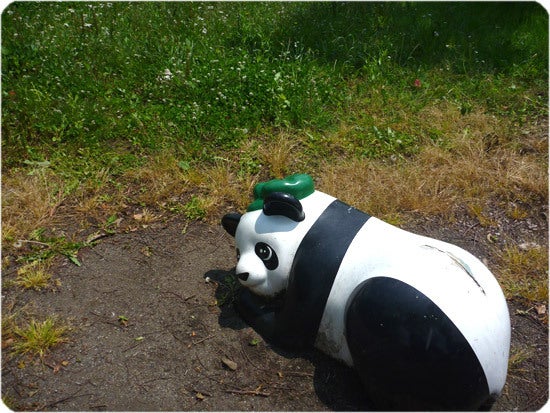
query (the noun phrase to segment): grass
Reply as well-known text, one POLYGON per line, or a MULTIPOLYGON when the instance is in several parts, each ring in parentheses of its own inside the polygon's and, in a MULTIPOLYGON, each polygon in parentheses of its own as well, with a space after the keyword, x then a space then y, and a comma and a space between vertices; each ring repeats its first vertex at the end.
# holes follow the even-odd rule
POLYGON ((506 247, 498 253, 501 271, 500 281, 503 287, 507 292, 509 296, 519 298, 523 300, 538 302, 546 302, 548 299, 548 253, 546 249, 540 246, 530 246, 523 248, 513 244, 506 247))
POLYGON ((541 166, 541 156, 525 156, 512 147, 499 147, 498 153, 485 151, 484 137, 491 134, 505 137, 509 133, 505 120, 498 122, 490 115, 475 113, 464 115, 440 106, 436 108, 427 108, 424 122, 433 126, 448 125, 446 133, 447 145, 426 144, 410 159, 387 159, 366 161, 360 157, 349 158, 340 162, 327 164, 323 169, 321 185, 326 192, 332 193, 376 215, 383 216, 397 212, 422 212, 428 214, 443 214, 452 213, 455 206, 461 203, 469 207, 483 225, 487 224, 482 215, 482 206, 495 199, 504 204, 520 200, 527 203, 545 199, 548 188, 546 171, 541 166), (348 179, 342 180, 343 175, 348 179))
POLYGON ((52 276, 47 265, 39 261, 34 261, 20 267, 17 272, 17 277, 15 281, 15 284, 26 289, 33 289, 39 291, 48 286, 52 276))
POLYGON ((526 348, 511 348, 511 351, 508 363, 508 374, 511 376, 519 376, 526 371, 523 365, 524 362, 529 360, 532 357, 533 353, 532 349, 526 348))
POLYGON ((26 325, 22 327, 15 327, 13 330, 15 341, 12 346, 12 351, 16 354, 27 354, 34 356, 44 357, 52 348, 59 344, 67 341, 66 335, 68 328, 60 324, 57 320, 52 317, 48 317, 44 321, 40 322, 33 319, 26 325))
MULTIPOLYGON (((548 14, 537 3, 393 3, 256 2, 248 3, 141 3, 18 2, 10 4, 2 14, 2 246, 5 266, 39 262, 60 254, 78 263, 77 250, 87 243, 76 235, 85 229, 109 233, 121 230, 120 222, 144 225, 178 214, 215 223, 227 209, 246 209, 254 183, 300 171, 313 174, 319 188, 395 224, 405 223, 413 214, 440 215, 452 222, 462 210, 488 230, 496 224, 489 211, 496 208, 517 222, 534 218, 548 201, 548 143, 546 126, 533 126, 548 116, 548 14)), ((547 252, 516 251, 513 242, 507 250, 493 252, 507 296, 547 300, 547 252), (534 277, 528 279, 521 266, 528 265, 534 277)))
POLYGON ((67 329, 58 325, 54 319, 49 318, 42 322, 38 322, 33 320, 26 326, 22 328, 16 328, 14 332, 18 339, 13 346, 13 352, 20 354, 26 354, 37 355, 42 357, 53 347, 65 341, 64 335, 67 329))
POLYGON ((42 166, 37 169, 31 166, 24 171, 10 171, 2 175, 2 204, 3 208, 2 221, 2 239, 3 243, 9 242, 14 243, 18 238, 25 237, 45 223, 50 223, 56 209, 64 198, 63 187, 63 180, 50 170, 42 166))

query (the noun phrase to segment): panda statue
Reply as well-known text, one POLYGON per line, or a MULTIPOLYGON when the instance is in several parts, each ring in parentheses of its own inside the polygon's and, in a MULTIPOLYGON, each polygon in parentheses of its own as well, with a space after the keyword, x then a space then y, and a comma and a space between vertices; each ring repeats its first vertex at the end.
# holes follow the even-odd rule
POLYGON ((510 343, 510 320, 506 301, 497 281, 483 263, 466 251, 454 245, 402 230, 356 209, 325 193, 315 190, 312 178, 304 173, 257 184, 254 189, 254 200, 245 214, 229 213, 222 218, 222 227, 235 238, 238 260, 235 273, 243 287, 235 306, 241 317, 270 343, 291 351, 307 350, 314 347, 356 369, 364 384, 369 399, 376 407, 397 410, 474 410, 490 406, 505 385, 510 343))

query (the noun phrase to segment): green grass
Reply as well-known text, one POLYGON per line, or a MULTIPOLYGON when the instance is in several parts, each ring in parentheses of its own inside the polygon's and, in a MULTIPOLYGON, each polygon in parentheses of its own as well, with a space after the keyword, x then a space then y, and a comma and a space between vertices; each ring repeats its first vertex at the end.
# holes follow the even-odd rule
POLYGON ((235 147, 252 134, 267 127, 283 127, 323 129, 348 116, 347 105, 366 100, 373 111, 385 110, 387 119, 377 122, 372 116, 358 121, 365 126, 361 145, 385 146, 386 141, 400 139, 404 144, 365 152, 366 157, 408 150, 415 145, 414 133, 387 132, 391 122, 399 121, 401 107, 418 110, 431 101, 441 99, 454 101, 464 112, 482 104, 494 112, 518 115, 540 110, 547 99, 522 97, 531 88, 541 88, 547 76, 547 14, 535 3, 486 4, 440 3, 61 3, 11 3, 2 15, 3 97, 3 135, 6 152, 21 155, 3 157, 9 167, 20 160, 40 161, 51 160, 53 168, 85 180, 99 167, 109 168, 113 174, 137 164, 145 151, 169 147, 177 151, 182 159, 209 155, 217 149, 235 147), (105 150, 122 144, 126 152, 105 150), (414 88, 415 79, 422 80, 422 88, 414 88))
POLYGON ((7 129, 6 142, 21 145, 47 142, 53 152, 66 143, 85 142, 88 152, 119 138, 137 148, 156 148, 175 145, 183 152, 198 156, 211 146, 233 146, 249 133, 267 123, 275 125, 298 124, 322 118, 323 105, 331 101, 335 82, 326 70, 300 54, 290 52, 263 35, 259 29, 269 33, 277 23, 277 9, 284 10, 286 6, 261 4, 123 3, 53 3, 29 4, 15 3, 3 13, 3 47, 7 129))
MULTIPOLYGON (((535 2, 92 2, 13 2, 2 13, 2 93, 3 249, 10 252, 19 239, 42 242, 23 249, 27 260, 36 261, 63 254, 78 264, 77 251, 84 243, 69 235, 97 220, 97 229, 108 233, 118 229, 118 218, 111 222, 111 217, 137 216, 136 211, 149 211, 136 221, 159 219, 162 215, 180 213, 190 219, 213 219, 222 207, 245 208, 254 182, 296 172, 313 173, 322 188, 375 214, 401 223, 409 211, 442 214, 460 204, 479 217, 489 200, 512 214, 511 205, 547 204, 547 141, 524 131, 548 115, 548 13, 535 2), (48 237, 34 232, 48 227, 48 237), (58 224, 70 220, 71 230, 58 224)), ((525 207, 516 219, 524 219, 537 212, 525 207)))

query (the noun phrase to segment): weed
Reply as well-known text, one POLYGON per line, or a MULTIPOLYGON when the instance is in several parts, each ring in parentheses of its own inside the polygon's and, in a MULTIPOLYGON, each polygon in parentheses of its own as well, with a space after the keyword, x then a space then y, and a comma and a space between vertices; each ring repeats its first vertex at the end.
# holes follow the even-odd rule
POLYGON ((113 229, 116 225, 118 219, 116 214, 113 214, 108 217, 106 221, 102 226, 104 231, 109 234, 114 234, 115 230, 113 229))
POLYGON ((511 376, 514 376, 521 373, 523 370, 522 366, 525 361, 529 360, 532 356, 532 352, 528 349, 521 347, 512 347, 510 353, 508 364, 508 371, 511 376))
POLYGON ((226 304, 232 304, 237 297, 238 292, 240 288, 240 284, 237 278, 233 273, 229 275, 225 276, 220 285, 220 297, 217 301, 217 303, 220 307, 226 304))
POLYGON ((24 265, 18 269, 15 284, 27 289, 33 289, 39 291, 47 286, 52 276, 49 270, 49 266, 45 262, 37 261, 32 262, 24 265))
POLYGON ((482 227, 488 227, 493 226, 497 223, 494 220, 487 216, 487 215, 484 211, 484 205, 474 199, 473 201, 468 202, 467 207, 468 214, 473 218, 477 220, 482 227))
POLYGON ((203 206, 204 204, 204 200, 197 196, 193 196, 190 201, 183 206, 184 215, 190 220, 201 219, 206 216, 206 212, 203 206))
POLYGON ((16 327, 13 331, 16 339, 12 346, 13 352, 17 354, 28 354, 42 357, 55 346, 61 343, 67 342, 66 334, 68 330, 67 326, 59 325, 58 321, 51 317, 47 317, 43 322, 39 322, 33 319, 25 327, 16 327))
POLYGON ((123 315, 119 315, 117 318, 118 321, 120 325, 124 327, 128 326, 129 320, 127 316, 123 315))
POLYGON ((508 204, 506 211, 506 215, 512 219, 517 220, 522 220, 526 218, 530 215, 530 211, 525 207, 512 202, 508 204))
POLYGON ((81 264, 77 256, 79 250, 88 244, 84 242, 75 242, 67 240, 65 236, 60 236, 58 237, 45 235, 45 228, 38 228, 30 234, 30 240, 19 240, 19 243, 27 243, 31 245, 30 252, 20 258, 23 261, 30 262, 45 261, 56 255, 62 255, 68 258, 75 265, 80 266, 81 264))
POLYGON ((356 150, 360 155, 370 158, 376 158, 394 156, 404 156, 414 154, 418 149, 418 145, 417 140, 414 136, 403 133, 396 132, 390 126, 384 129, 380 129, 374 125, 366 131, 359 131, 355 128, 354 134, 358 140, 356 150))
POLYGON ((509 297, 514 297, 523 298, 532 301, 548 301, 548 249, 538 246, 523 249, 513 244, 505 247, 501 250, 497 250, 498 263, 497 272, 499 276, 499 281, 509 297))
POLYGON ((141 224, 146 225, 150 224, 156 221, 160 218, 159 217, 147 208, 144 208, 141 213, 133 214, 133 218, 141 223, 141 224))

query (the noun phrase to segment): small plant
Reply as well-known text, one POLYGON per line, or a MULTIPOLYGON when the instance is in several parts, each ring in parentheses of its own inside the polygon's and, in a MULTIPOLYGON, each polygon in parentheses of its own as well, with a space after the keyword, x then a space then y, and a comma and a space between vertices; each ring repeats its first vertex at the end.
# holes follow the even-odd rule
POLYGON ((24 265, 18 269, 15 284, 26 289, 33 289, 39 291, 47 286, 51 278, 51 275, 48 270, 48 266, 45 262, 39 261, 35 261, 24 265))
POLYGON ((528 217, 529 215, 529 210, 526 208, 521 206, 514 203, 507 208, 506 212, 507 216, 515 220, 522 220, 528 217))
POLYGON ((183 208, 184 214, 187 218, 191 220, 202 219, 206 216, 206 211, 203 205, 202 199, 197 196, 193 196, 190 201, 185 204, 183 208))
POLYGON ((153 213, 147 208, 144 208, 141 213, 137 213, 133 215, 133 218, 137 221, 138 221, 144 225, 147 225, 152 223, 156 221, 159 217, 153 213))
POLYGON ((127 316, 123 315, 119 315, 117 319, 118 319, 119 324, 124 327, 128 326, 129 320, 127 316))
POLYGON ((523 370, 521 367, 524 361, 531 359, 532 353, 528 349, 524 348, 513 347, 511 350, 508 365, 509 374, 513 376, 522 372, 523 370))
POLYGON ((116 214, 111 214, 103 225, 103 230, 109 234, 113 234, 116 232, 113 228, 114 226, 115 228, 118 220, 118 218, 116 214))
POLYGON ((220 306, 227 304, 232 304, 236 298, 238 292, 240 287, 240 284, 237 278, 234 274, 231 274, 226 276, 220 284, 221 298, 216 302, 220 306))
POLYGON ((468 203, 467 208, 468 214, 473 218, 478 220, 479 224, 483 227, 489 227, 495 225, 495 221, 484 212, 484 205, 476 200, 468 203))
POLYGON ((521 297, 533 301, 548 301, 548 250, 539 246, 523 249, 515 245, 505 246, 502 251, 497 251, 497 255, 499 259, 500 275, 499 279, 504 289, 509 297, 521 297))
POLYGON ((37 356, 42 357, 55 346, 61 343, 67 342, 66 334, 69 329, 65 326, 60 326, 57 320, 52 317, 48 317, 45 321, 39 322, 33 319, 24 327, 15 327, 13 331, 15 338, 12 349, 15 354, 29 354, 33 356, 37 356))
POLYGON ((68 241, 64 236, 58 237, 45 236, 45 228, 40 228, 32 232, 29 240, 20 240, 21 243, 25 242, 31 244, 32 252, 21 259, 28 262, 43 261, 47 260, 56 255, 64 255, 74 264, 78 266, 82 266, 77 256, 79 249, 89 244, 85 243, 68 241))

